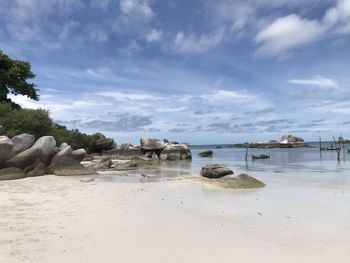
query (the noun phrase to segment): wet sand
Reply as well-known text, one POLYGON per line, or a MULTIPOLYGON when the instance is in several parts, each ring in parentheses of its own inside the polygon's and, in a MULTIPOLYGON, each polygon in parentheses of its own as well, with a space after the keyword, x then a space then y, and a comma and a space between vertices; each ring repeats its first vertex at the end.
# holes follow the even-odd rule
POLYGON ((269 262, 346 263, 350 262, 350 190, 343 189, 269 182, 267 187, 256 191, 228 190, 198 179, 175 179, 158 182, 140 183, 137 177, 104 176, 91 182, 80 182, 80 178, 46 176, 13 181, 0 181, 0 262, 50 262, 85 262, 155 262, 269 262))

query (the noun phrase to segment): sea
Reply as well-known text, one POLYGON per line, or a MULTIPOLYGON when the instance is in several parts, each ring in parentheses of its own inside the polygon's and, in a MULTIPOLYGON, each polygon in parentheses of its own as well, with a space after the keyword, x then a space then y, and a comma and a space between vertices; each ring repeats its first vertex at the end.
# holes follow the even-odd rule
MULTIPOLYGON (((144 179, 143 175, 153 178, 157 181, 169 180, 179 178, 200 177, 201 168, 209 164, 220 164, 225 166, 233 171, 235 175, 244 173, 259 179, 267 185, 281 187, 293 185, 300 185, 306 187, 322 187, 342 189, 350 191, 350 155, 346 149, 350 149, 350 144, 345 145, 345 149, 341 151, 339 162, 336 151, 320 151, 318 142, 309 142, 310 147, 296 148, 248 148, 248 159, 245 161, 246 152, 246 148, 238 148, 228 144, 208 145, 191 145, 192 161, 167 162, 159 161, 157 165, 152 169, 144 171, 126 171, 123 177, 114 177, 110 171, 104 173, 100 180, 106 181, 127 182, 133 183, 144 182, 152 182, 152 180, 144 179), (263 159, 253 160, 251 156, 252 154, 256 155, 270 152, 270 159, 263 159), (205 150, 213 150, 213 157, 200 157, 199 153, 205 150)), ((323 142, 322 147, 331 147, 332 142, 323 142)))
MULTIPOLYGON (((320 151, 319 142, 310 142, 310 147, 296 148, 273 148, 269 149, 259 148, 249 148, 247 161, 245 160, 246 148, 236 148, 231 145, 219 144, 221 145, 196 145, 191 147, 193 159, 189 168, 194 171, 199 171, 201 167, 207 164, 222 164, 230 168, 236 173, 246 173, 250 175, 258 175, 258 177, 271 181, 279 181, 317 184, 321 186, 345 187, 350 188, 350 155, 346 149, 350 149, 350 144, 346 144, 344 149, 341 150, 340 159, 338 162, 336 151, 320 151), (251 154, 257 155, 270 152, 270 159, 264 159, 252 160, 251 154), (199 157, 199 153, 204 150, 212 150, 214 155, 210 158, 199 157)), ((331 147, 332 142, 323 142, 321 147, 331 147)))

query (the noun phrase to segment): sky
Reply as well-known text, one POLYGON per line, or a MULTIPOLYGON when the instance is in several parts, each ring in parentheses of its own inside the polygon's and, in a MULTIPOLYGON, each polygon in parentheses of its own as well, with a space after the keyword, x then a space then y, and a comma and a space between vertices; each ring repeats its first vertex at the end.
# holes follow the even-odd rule
POLYGON ((54 121, 71 128, 77 128, 86 133, 101 132, 116 139, 117 143, 130 142, 136 143, 142 135, 197 144, 216 143, 235 143, 249 141, 279 140, 283 134, 292 134, 310 141, 318 140, 320 135, 325 141, 342 133, 346 138, 350 136, 350 0, 165 0, 0 0, 0 49, 13 58, 30 61, 36 77, 33 81, 40 90, 40 100, 36 102, 20 96, 10 96, 24 107, 48 109, 54 121))

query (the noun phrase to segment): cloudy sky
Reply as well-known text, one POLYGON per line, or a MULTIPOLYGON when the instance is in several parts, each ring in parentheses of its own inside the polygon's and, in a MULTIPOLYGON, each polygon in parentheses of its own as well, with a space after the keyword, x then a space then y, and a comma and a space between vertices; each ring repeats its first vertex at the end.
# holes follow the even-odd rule
POLYGON ((54 120, 71 128, 77 128, 88 133, 100 131, 120 142, 128 141, 137 142, 140 136, 145 135, 195 143, 229 143, 278 139, 284 134, 291 133, 309 140, 330 139, 341 132, 350 138, 350 0, 139 0, 0 0, 0 49, 14 58, 29 60, 37 76, 34 81, 40 90, 40 102, 34 102, 22 97, 13 98, 25 107, 49 109, 54 120))

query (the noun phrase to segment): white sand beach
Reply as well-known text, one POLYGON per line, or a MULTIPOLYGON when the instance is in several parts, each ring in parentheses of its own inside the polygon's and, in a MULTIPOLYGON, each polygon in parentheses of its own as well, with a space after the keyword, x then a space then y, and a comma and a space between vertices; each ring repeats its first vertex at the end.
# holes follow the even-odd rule
POLYGON ((45 176, 20 180, 0 182, 0 262, 8 263, 27 262, 64 263, 77 262, 155 262, 269 262, 346 263, 350 262, 350 190, 312 186, 270 184, 263 189, 254 191, 242 191, 222 189, 197 179, 171 180, 159 182, 144 183, 132 182, 126 177, 110 182, 111 177, 90 182, 82 182, 76 177, 45 176))

